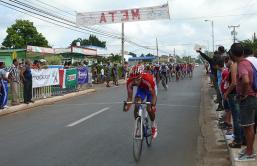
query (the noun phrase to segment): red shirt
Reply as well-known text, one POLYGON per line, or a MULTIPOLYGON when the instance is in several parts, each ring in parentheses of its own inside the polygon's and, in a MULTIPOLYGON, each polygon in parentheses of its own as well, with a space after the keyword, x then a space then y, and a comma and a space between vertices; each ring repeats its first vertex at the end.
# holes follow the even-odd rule
POLYGON ((225 68, 222 72, 222 77, 221 86, 221 90, 223 94, 227 91, 229 87, 228 76, 229 76, 229 72, 227 68, 225 68))
MULTIPOLYGON (((138 87, 143 89, 151 91, 155 90, 156 85, 154 79, 153 75, 152 75, 148 73, 142 73, 141 76, 142 80, 141 78, 141 82, 139 86, 138 87)), ((133 79, 129 78, 127 81, 127 86, 128 90, 132 89, 133 85, 134 87, 133 83, 133 79)))
POLYGON ((248 76, 250 81, 249 82, 249 87, 247 93, 247 95, 252 96, 257 96, 257 95, 256 91, 255 93, 252 87, 253 81, 253 71, 252 66, 250 62, 247 60, 245 59, 243 60, 238 63, 237 70, 237 87, 236 85, 237 94, 241 95, 245 95, 243 94, 242 93, 242 77, 246 75, 248 76))

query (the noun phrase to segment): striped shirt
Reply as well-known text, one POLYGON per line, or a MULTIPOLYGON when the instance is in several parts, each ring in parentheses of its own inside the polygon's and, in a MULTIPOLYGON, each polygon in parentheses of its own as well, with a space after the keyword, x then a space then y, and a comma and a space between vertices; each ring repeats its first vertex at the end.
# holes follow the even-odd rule
POLYGON ((11 79, 13 82, 20 82, 20 72, 19 68, 18 68, 14 65, 10 66, 12 67, 7 68, 7 71, 10 72, 11 76, 12 76, 11 79))

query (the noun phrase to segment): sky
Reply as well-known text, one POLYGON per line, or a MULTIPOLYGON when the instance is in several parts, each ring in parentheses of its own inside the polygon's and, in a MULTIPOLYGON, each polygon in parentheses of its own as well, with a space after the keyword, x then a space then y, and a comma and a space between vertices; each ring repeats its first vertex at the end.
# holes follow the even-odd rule
MULTIPOLYGON (((58 10, 45 5, 38 0, 19 0, 38 7, 54 10, 56 14, 61 15, 75 21, 75 16, 76 12, 84 12, 103 11, 135 8, 155 6, 164 4, 168 2, 170 11, 171 20, 161 20, 125 23, 125 37, 130 40, 144 46, 155 48, 157 37, 160 53, 158 54, 174 54, 174 47, 177 55, 184 56, 191 56, 196 57, 197 55, 194 51, 194 45, 199 44, 205 46, 207 51, 207 49, 212 50, 211 23, 203 20, 213 20, 214 24, 214 29, 215 47, 222 44, 228 50, 232 42, 231 29, 228 28, 229 25, 241 25, 236 29, 238 34, 236 39, 241 40, 252 39, 253 34, 256 30, 257 24, 256 20, 257 16, 257 0, 168 0, 89 0, 42 0, 40 1, 49 4, 63 11, 58 10)), ((49 42, 50 45, 56 48, 63 48, 68 46, 75 38, 86 38, 90 35, 87 33, 83 33, 60 27, 7 8, 0 3, 0 44, 6 36, 6 29, 14 23, 16 19, 27 19, 33 22, 39 32, 43 34, 49 42)), ((108 51, 115 53, 119 53, 121 49, 121 41, 117 39, 103 37, 96 34, 97 37, 107 42, 108 51)), ((93 27, 116 35, 121 35, 121 24, 112 24, 108 25, 93 26, 93 27)), ((145 54, 149 53, 156 54, 156 50, 149 50, 125 43, 125 51, 132 52, 139 54, 143 53, 145 54)), ((7 0, 2 1, 9 2, 7 0)))

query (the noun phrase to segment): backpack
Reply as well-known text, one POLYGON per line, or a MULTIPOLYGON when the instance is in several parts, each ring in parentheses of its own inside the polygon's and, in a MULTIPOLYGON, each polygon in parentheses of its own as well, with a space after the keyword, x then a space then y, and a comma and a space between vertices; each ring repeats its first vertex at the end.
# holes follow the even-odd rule
POLYGON ((255 92, 257 92, 257 70, 253 64, 251 63, 253 71, 253 82, 252 87, 255 92))

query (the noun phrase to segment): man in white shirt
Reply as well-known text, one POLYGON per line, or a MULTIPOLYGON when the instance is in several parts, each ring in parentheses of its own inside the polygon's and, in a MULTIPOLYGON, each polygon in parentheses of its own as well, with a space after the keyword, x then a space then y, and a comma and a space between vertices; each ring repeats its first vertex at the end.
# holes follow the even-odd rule
POLYGON ((102 68, 101 71, 101 82, 104 82, 104 68, 102 68))

